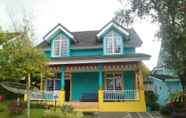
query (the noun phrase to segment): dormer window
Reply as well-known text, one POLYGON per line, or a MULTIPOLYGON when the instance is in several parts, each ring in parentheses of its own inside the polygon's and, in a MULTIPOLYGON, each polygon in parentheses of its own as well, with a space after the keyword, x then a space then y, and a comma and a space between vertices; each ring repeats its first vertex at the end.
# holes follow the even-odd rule
POLYGON ((64 35, 59 35, 56 37, 57 38, 53 40, 52 45, 52 57, 65 57, 69 55, 69 39, 64 35))
POLYGON ((106 55, 118 55, 123 53, 123 43, 122 39, 120 35, 113 31, 109 32, 104 38, 104 46, 105 44, 104 49, 105 56, 106 55))

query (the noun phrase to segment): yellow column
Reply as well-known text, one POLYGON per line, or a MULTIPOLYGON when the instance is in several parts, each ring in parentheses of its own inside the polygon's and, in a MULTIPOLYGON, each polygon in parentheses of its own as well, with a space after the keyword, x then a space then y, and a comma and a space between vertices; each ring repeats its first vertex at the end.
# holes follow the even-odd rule
POLYGON ((57 103, 60 107, 61 106, 64 104, 65 100, 65 91, 63 90, 61 90, 59 94, 59 99, 58 97, 57 103))
POLYGON ((65 83, 65 68, 63 64, 61 67, 61 89, 59 95, 58 101, 58 105, 61 106, 64 104, 65 100, 65 89, 64 91, 65 83))
POLYGON ((98 99, 99 107, 103 104, 104 100, 104 91, 103 90, 99 90, 98 95, 98 99))
POLYGON ((143 90, 144 90, 144 85, 142 72, 143 71, 139 70, 139 77, 140 89, 143 90))
MULTIPOLYGON (((139 85, 140 83, 139 90, 139 94, 141 95, 139 95, 141 103, 141 107, 142 106, 144 111, 147 111, 146 108, 145 96, 144 92, 144 88, 143 75, 140 67, 139 70, 139 85)), ((140 66, 140 65, 139 64, 139 66, 140 66)))

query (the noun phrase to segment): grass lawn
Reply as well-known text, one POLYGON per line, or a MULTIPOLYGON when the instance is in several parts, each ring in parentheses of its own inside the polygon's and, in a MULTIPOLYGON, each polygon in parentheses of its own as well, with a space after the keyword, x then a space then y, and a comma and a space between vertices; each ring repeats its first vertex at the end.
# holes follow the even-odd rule
MULTIPOLYGON (((6 102, 0 102, 0 118, 26 118, 26 111, 23 113, 19 115, 15 115, 11 116, 8 111, 8 107, 9 101, 4 101, 6 102), (5 111, 1 111, 1 108, 5 109, 3 110, 5 111)), ((43 112, 47 109, 35 108, 31 108, 31 118, 42 118, 43 112)), ((85 117, 83 118, 94 118, 94 115, 90 114, 85 114, 85 117)))

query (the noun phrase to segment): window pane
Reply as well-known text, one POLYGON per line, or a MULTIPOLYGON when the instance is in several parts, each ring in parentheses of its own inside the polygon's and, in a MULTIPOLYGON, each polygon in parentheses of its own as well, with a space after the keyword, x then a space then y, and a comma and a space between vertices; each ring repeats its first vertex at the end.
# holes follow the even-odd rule
POLYGON ((106 78, 106 90, 122 90, 123 88, 122 77, 122 73, 116 73, 112 72, 114 73, 106 73, 105 80, 106 78))
POLYGON ((106 54, 121 54, 122 52, 122 40, 118 34, 112 31, 113 32, 109 32, 105 38, 105 46, 106 44, 105 49, 106 54))
POLYGON ((121 41, 119 37, 116 37, 115 40, 115 44, 114 42, 115 48, 115 52, 113 53, 121 53, 121 47, 122 49, 121 45, 122 47, 121 42, 121 41))
POLYGON ((52 42, 54 43, 53 46, 53 55, 58 57, 61 56, 67 56, 68 54, 68 40, 64 35, 60 35, 52 42))
POLYGON ((54 50, 54 56, 59 56, 60 50, 60 46, 59 42, 60 44, 59 40, 55 40, 54 43, 54 48, 53 46, 54 50))
POLYGON ((67 56, 68 46, 67 40, 69 40, 65 38, 62 40, 61 49, 61 55, 63 56, 67 56))
POLYGON ((106 83, 107 81, 106 86, 107 84, 107 90, 113 90, 114 86, 113 88, 114 82, 114 81, 110 79, 107 79, 106 83))

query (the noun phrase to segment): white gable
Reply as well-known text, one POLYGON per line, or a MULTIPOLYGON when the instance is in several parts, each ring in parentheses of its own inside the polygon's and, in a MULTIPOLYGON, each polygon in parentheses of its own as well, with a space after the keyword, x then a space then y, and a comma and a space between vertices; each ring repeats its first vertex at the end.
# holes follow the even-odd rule
POLYGON ((74 40, 74 36, 68 31, 63 27, 60 25, 59 25, 56 27, 44 37, 44 40, 49 40, 50 38, 56 31, 61 30, 62 31, 68 36, 72 39, 74 40))
POLYGON ((112 27, 116 28, 117 29, 121 32, 128 36, 129 34, 129 32, 123 28, 112 22, 108 23, 110 24, 106 24, 108 25, 104 27, 97 35, 97 37, 99 37, 103 35, 106 31, 112 27))

